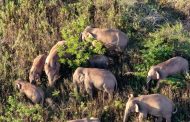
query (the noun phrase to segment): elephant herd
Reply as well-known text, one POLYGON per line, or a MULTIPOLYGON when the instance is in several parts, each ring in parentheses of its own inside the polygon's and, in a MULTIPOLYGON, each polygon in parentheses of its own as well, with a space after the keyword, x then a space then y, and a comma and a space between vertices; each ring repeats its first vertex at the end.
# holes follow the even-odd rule
MULTIPOLYGON (((48 80, 48 87, 54 87, 56 82, 60 78, 61 74, 60 71, 61 65, 59 62, 58 47, 64 46, 66 41, 59 41, 50 50, 48 55, 42 54, 36 57, 33 62, 29 75, 29 79, 30 83, 21 79, 17 79, 15 82, 16 87, 20 92, 24 94, 34 103, 40 103, 43 105, 45 97, 44 91, 38 86, 34 85, 36 82, 41 80, 43 70, 47 76, 48 80)), ((112 72, 107 69, 110 61, 106 56, 102 55, 95 55, 89 59, 90 64, 93 68, 78 67, 73 74, 73 83, 76 87, 78 92, 81 86, 83 86, 88 94, 93 98, 94 98, 93 94, 94 88, 103 91, 103 100, 104 98, 104 94, 107 93, 110 102, 113 98, 114 92, 117 88, 117 80, 112 72)), ((139 120, 141 121, 147 117, 147 114, 149 114, 157 117, 156 121, 161 122, 164 117, 167 122, 171 122, 172 114, 177 112, 177 109, 172 101, 165 96, 160 94, 141 95, 135 98, 132 94, 128 98, 128 102, 126 103, 125 114, 124 112, 123 122, 126 122, 128 117, 130 113, 135 112, 139 112, 139 120)), ((85 41, 88 37, 92 37, 101 42, 108 50, 118 52, 116 53, 124 52, 126 48, 127 44, 129 40, 125 34, 119 30, 115 29, 107 29, 93 28, 88 25, 82 33, 81 32, 80 40, 85 41)), ((148 73, 147 78, 147 88, 149 89, 151 85, 151 80, 157 80, 157 87, 159 87, 160 81, 168 76, 180 73, 188 75, 189 69, 189 65, 187 60, 181 57, 177 56, 170 59, 166 61, 151 67, 148 73)), ((100 122, 99 118, 84 118, 77 120, 71 120, 68 122, 100 122)), ((68 58, 70 56, 65 54, 64 58, 68 58)))

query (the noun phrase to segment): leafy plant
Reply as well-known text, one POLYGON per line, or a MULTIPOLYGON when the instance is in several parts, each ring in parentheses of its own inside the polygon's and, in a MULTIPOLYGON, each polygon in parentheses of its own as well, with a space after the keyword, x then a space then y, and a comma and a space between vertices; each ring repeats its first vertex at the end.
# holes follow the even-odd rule
POLYGON ((86 65, 88 59, 94 54, 103 54, 105 53, 105 49, 101 43, 96 40, 92 38, 90 38, 85 41, 80 41, 79 43, 79 36, 80 34, 88 24, 88 19, 86 16, 82 15, 81 15, 75 20, 71 21, 66 27, 65 25, 61 32, 62 33, 62 37, 66 40, 66 43, 64 47, 59 47, 58 51, 59 57, 61 57, 59 61, 62 63, 67 64, 72 68, 74 69, 79 66, 84 65, 86 65), (71 55, 72 58, 65 57, 65 55, 71 55), (92 44, 93 43, 96 45, 92 46, 92 44))
POLYGON ((19 122, 31 120, 32 121, 43 121, 43 111, 42 107, 38 104, 37 104, 33 106, 31 105, 29 106, 23 103, 18 101, 15 97, 11 96, 10 95, 7 102, 8 102, 7 106, 6 104, 5 115, 0 115, 0 121, 6 121, 19 122))
POLYGON ((159 30, 149 34, 149 37, 145 39, 144 44, 145 45, 143 50, 142 51, 143 62, 144 67, 142 70, 146 69, 146 70, 151 66, 158 63, 162 62, 174 56, 179 56, 190 57, 190 50, 189 46, 190 42, 190 37, 189 33, 184 30, 182 24, 180 23, 176 23, 176 24, 172 26, 169 24, 167 24, 161 27, 159 30))

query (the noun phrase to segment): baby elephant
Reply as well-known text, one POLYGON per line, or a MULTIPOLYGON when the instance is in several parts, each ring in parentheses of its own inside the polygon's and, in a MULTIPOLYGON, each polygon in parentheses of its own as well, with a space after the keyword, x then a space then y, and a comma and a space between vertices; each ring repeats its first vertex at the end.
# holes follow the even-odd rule
POLYGON ((157 117, 159 118, 155 121, 158 122, 162 122, 162 118, 165 118, 167 122, 171 122, 172 112, 173 114, 177 112, 177 108, 174 112, 174 103, 169 99, 167 97, 160 94, 152 94, 150 95, 143 95, 134 98, 133 95, 130 96, 127 103, 126 104, 125 112, 123 122, 126 122, 130 113, 135 112, 139 112, 139 121, 142 122, 143 120, 143 119, 147 118, 147 114, 149 114, 157 117))
POLYGON ((90 66, 94 68, 108 68, 109 62, 109 60, 106 56, 102 55, 93 55, 89 60, 90 66))
MULTIPOLYGON (((103 90, 103 91, 108 93, 109 97, 109 99, 110 101, 113 97, 114 88, 117 88, 117 81, 114 75, 109 71, 104 69, 92 68, 86 68, 78 67, 75 71, 73 75, 73 83, 76 85, 77 89, 79 85, 84 84, 85 88, 85 89, 90 95, 93 99, 93 89, 94 87, 98 89, 99 90, 103 90)), ((103 95, 104 97, 104 94, 103 95)))
POLYGON ((45 61, 47 56, 44 54, 40 54, 42 55, 38 55, 33 61, 33 62, 32 66, 30 70, 29 77, 30 83, 35 83, 35 82, 40 80, 44 67, 45 61))
POLYGON ((99 122, 101 121, 97 118, 92 118, 94 117, 90 118, 84 118, 82 119, 70 120, 66 122, 99 122))
POLYGON ((17 89, 19 89, 20 93, 22 93, 26 95, 33 103, 41 103, 42 107, 43 106, 44 100, 44 93, 42 89, 38 87, 34 86, 36 85, 31 84, 28 82, 24 81, 20 79, 19 79, 15 81, 15 86, 16 84, 17 89))
POLYGON ((147 88, 149 89, 151 79, 152 80, 158 80, 157 87, 159 87, 159 80, 162 79, 166 78, 168 76, 173 75, 179 73, 188 74, 189 70, 189 65, 187 60, 181 57, 177 56, 178 57, 174 57, 166 61, 151 67, 148 73, 147 80, 147 88))

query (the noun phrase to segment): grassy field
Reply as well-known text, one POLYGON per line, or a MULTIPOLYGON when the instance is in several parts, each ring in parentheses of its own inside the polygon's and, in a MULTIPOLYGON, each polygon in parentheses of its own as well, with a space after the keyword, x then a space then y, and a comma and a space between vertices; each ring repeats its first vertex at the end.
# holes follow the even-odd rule
MULTIPOLYGON (((190 15, 189 10, 190 4, 190 0, 4 0, 0 1, 0 90, 0 121, 22 122, 45 121, 60 122, 68 120, 93 116, 100 118, 102 122, 122 122, 124 111, 127 100, 127 96, 131 93, 136 95, 147 94, 145 88, 147 72, 151 66, 166 60, 174 56, 181 56, 185 58, 190 62, 190 15), (118 83, 118 89, 112 102, 103 102, 101 91, 94 100, 90 100, 87 96, 82 94, 78 95, 74 93, 74 88, 72 84, 72 73, 60 80, 59 87, 48 93, 51 97, 53 101, 53 105, 47 104, 43 108, 39 105, 31 106, 29 101, 16 90, 13 83, 18 78, 22 78, 28 80, 29 72, 33 59, 39 54, 43 53, 47 54, 53 45, 58 41, 63 39, 69 42, 73 42, 78 41, 79 35, 87 25, 103 28, 116 28, 121 30, 127 34, 129 38, 129 42, 124 60, 119 62, 115 59, 116 64, 109 68, 116 76, 118 83), (134 72, 133 74, 125 74, 129 71, 134 72)), ((173 122, 190 122, 190 80, 179 75, 162 80, 161 88, 158 92, 172 99, 178 108, 178 112, 173 117, 173 122)), ((137 121, 137 114, 133 114, 129 117, 131 122, 137 121)), ((47 79, 44 75, 43 82, 39 85, 45 90, 45 84, 47 84, 47 79)), ((71 64, 71 73, 81 63, 71 64)), ((147 122, 153 122, 153 117, 149 116, 147 122)), ((154 89, 152 93, 157 93, 154 89)), ((76 50, 72 49, 74 54, 76 50)), ((80 55, 83 56, 82 52, 80 55)))

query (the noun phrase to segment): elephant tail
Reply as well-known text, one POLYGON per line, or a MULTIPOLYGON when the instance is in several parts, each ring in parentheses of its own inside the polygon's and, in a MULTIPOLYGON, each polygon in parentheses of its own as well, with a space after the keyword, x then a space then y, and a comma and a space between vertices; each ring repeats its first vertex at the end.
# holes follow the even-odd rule
POLYGON ((174 110, 172 113, 173 114, 175 114, 177 111, 178 110, 176 106, 174 110))

